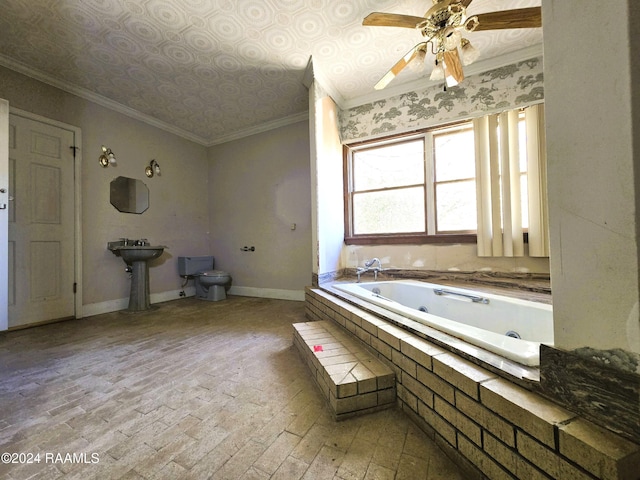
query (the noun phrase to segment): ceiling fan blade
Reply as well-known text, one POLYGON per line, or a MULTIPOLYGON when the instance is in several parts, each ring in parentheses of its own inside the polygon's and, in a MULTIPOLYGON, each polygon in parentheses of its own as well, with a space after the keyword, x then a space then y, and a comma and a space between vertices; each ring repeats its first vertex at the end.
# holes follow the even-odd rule
POLYGON ((387 26, 409 28, 416 28, 417 25, 425 20, 423 17, 419 17, 407 15, 389 13, 373 12, 363 19, 363 26, 387 26))
POLYGON ((426 48, 426 42, 418 44, 414 47, 402 58, 379 80, 374 87, 375 90, 380 90, 386 87, 417 55, 421 47, 426 48))
POLYGON ((443 66, 445 74, 445 80, 447 87, 457 86, 464 78, 464 74, 457 47, 452 50, 443 52, 444 57, 443 66))
POLYGON ((497 29, 530 28, 534 28, 541 27, 542 23, 541 7, 533 7, 527 8, 501 11, 486 13, 477 15, 478 21, 478 25, 474 31, 479 31, 497 29))

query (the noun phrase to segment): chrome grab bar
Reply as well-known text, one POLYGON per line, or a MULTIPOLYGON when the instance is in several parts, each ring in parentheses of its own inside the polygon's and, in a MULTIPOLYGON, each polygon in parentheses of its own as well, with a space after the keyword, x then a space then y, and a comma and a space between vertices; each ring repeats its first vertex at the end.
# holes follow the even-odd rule
POLYGON ((372 296, 376 297, 389 302, 394 302, 394 301, 377 293, 372 293, 372 296))
POLYGON ((434 293, 437 295, 455 295, 470 299, 472 302, 485 304, 489 304, 489 299, 479 296, 464 293, 443 289, 434 289, 434 293))

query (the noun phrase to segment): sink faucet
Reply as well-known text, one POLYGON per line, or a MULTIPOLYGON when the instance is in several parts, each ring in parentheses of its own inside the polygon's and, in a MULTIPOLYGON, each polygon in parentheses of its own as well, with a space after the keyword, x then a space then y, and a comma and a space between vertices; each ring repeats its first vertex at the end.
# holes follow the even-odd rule
POLYGON ((370 260, 364 262, 364 267, 358 267, 356 270, 357 278, 357 282, 360 282, 360 278, 361 274, 370 271, 374 271, 374 280, 377 280, 377 276, 378 272, 382 272, 383 270, 380 259, 376 257, 370 260), (372 267, 376 263, 379 265, 376 267, 372 267))

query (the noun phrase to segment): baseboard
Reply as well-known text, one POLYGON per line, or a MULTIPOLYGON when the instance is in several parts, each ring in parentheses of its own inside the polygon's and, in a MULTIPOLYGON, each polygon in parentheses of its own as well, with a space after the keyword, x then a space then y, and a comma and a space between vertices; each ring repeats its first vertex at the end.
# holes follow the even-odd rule
POLYGON ((150 302, 151 304, 164 302, 178 299, 188 297, 195 296, 195 287, 189 287, 182 290, 177 290, 162 292, 150 295, 150 302), (183 290, 186 294, 181 297, 180 294, 183 290))
POLYGON ((305 300, 305 295, 304 290, 269 289, 253 287, 232 286, 228 292, 231 295, 246 296, 264 298, 269 298, 286 300, 303 301, 305 300))
POLYGON ((84 318, 102 314, 126 309, 128 305, 128 297, 126 298, 116 299, 98 303, 91 304, 87 304, 82 306, 82 312, 78 312, 77 316, 80 318, 84 318))
MULTIPOLYGON (((305 301, 305 294, 303 290, 268 289, 253 287, 232 286, 228 292, 231 295, 301 301, 305 301)), ((129 297, 91 304, 83 305, 82 310, 78 315, 78 319, 127 309, 129 297)), ((152 304, 184 298, 180 296, 182 289, 150 294, 150 303, 152 304)), ((189 287, 184 289, 185 295, 187 297, 195 296, 195 287, 189 287)))
MULTIPOLYGON (((129 300, 129 298, 127 297, 108 301, 83 305, 82 312, 77 313, 78 318, 83 318, 127 309, 129 300)), ((182 289, 156 293, 152 293, 150 296, 150 302, 151 304, 180 299, 181 298, 180 293, 184 291, 186 297, 195 296, 195 287, 190 287, 182 289)))

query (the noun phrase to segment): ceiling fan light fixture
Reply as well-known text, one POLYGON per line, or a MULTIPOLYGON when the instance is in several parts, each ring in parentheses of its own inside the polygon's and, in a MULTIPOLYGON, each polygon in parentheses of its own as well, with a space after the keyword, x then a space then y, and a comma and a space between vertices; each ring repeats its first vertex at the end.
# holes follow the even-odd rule
POLYGON ((431 81, 439 81, 444 79, 445 77, 445 71, 444 71, 442 59, 440 59, 436 58, 435 63, 435 65, 431 73, 430 78, 431 81))
POLYGON ((471 65, 473 63, 479 58, 480 54, 479 50, 473 46, 469 40, 465 38, 461 38, 461 56, 462 64, 465 66, 471 65))
POLYGON ((417 72, 422 72, 425 68, 426 47, 426 43, 425 45, 417 49, 414 57, 409 64, 412 71, 417 72))
POLYGON ((471 64, 479 58, 479 51, 461 36, 469 32, 493 30, 535 28, 542 26, 542 7, 536 7, 512 9, 467 16, 467 9, 473 0, 432 0, 433 5, 422 17, 392 13, 374 12, 365 17, 362 24, 366 26, 398 27, 418 30, 426 40, 412 49, 407 55, 398 61, 374 87, 378 90, 384 87, 399 74, 402 69, 408 66, 415 67, 422 63, 422 45, 430 46, 431 52, 436 55, 435 65, 430 76, 431 81, 445 80, 445 89, 459 84, 465 79, 463 66, 471 64))
POLYGON ((458 47, 460 44, 462 36, 458 29, 451 27, 447 27, 444 32, 443 35, 442 43, 446 51, 447 50, 452 50, 458 47))

